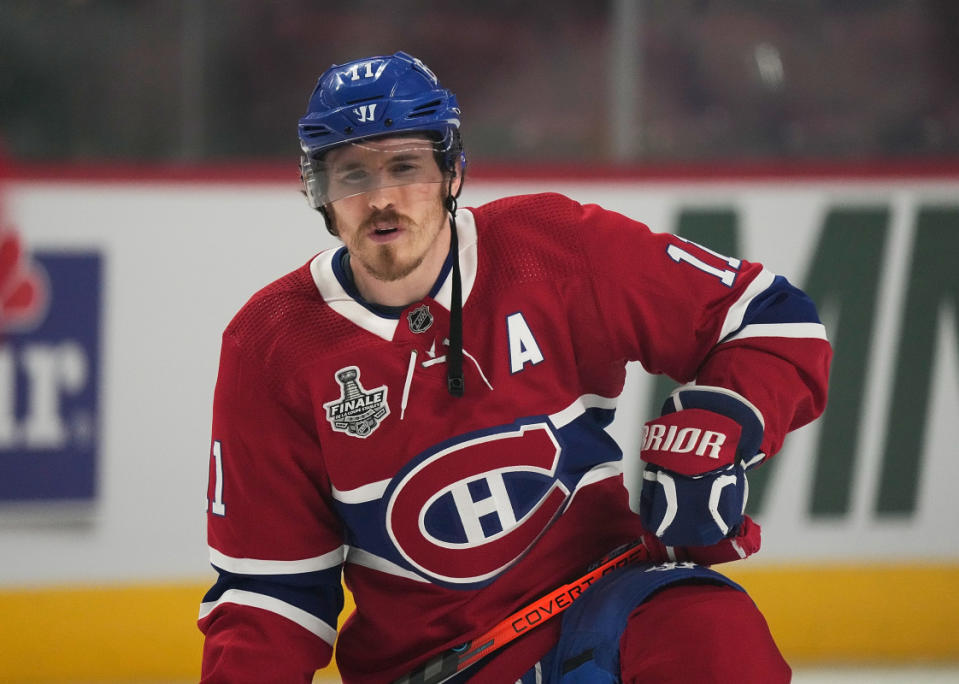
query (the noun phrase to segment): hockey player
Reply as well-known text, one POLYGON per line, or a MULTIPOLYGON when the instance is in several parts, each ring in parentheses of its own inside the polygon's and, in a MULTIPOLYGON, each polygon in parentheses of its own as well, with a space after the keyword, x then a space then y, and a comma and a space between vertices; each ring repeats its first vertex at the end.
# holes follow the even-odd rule
POLYGON ((393 682, 489 628, 513 612, 581 573, 592 561, 624 543, 642 538, 652 557, 677 562, 630 565, 593 584, 556 620, 531 619, 527 633, 450 680, 480 682, 786 682, 791 674, 758 610, 742 589, 706 565, 747 555, 758 547, 758 528, 744 515, 746 472, 779 450, 786 433, 816 418, 824 409, 830 349, 812 303, 802 292, 758 264, 720 255, 612 212, 553 194, 511 197, 472 209, 456 207, 466 168, 456 99, 418 59, 399 53, 335 65, 321 76, 299 125, 305 195, 344 246, 322 252, 254 295, 225 329, 214 401, 208 523, 211 560, 220 577, 200 606, 204 682, 308 682, 334 655, 344 682, 393 682), (619 448, 607 433, 630 360, 679 382, 660 415, 646 423, 641 454, 645 467, 639 515, 630 510, 619 448), (338 627, 344 578, 358 608, 338 627))

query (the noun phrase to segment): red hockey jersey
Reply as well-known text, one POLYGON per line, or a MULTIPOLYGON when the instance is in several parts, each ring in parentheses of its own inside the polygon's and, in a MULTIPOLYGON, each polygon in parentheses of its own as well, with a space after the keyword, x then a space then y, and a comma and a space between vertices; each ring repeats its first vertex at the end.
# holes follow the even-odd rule
MULTIPOLYGON (((335 640, 338 666, 344 682, 390 682, 435 654, 482 632, 519 607, 579 573, 589 562, 640 533, 622 478, 621 451, 608 433, 629 360, 676 380, 731 388, 760 410, 765 426, 762 452, 778 452, 786 433, 814 419, 824 409, 830 349, 812 303, 803 293, 757 264, 722 256, 675 236, 658 234, 622 215, 553 194, 506 198, 457 215, 463 294, 465 395, 456 399, 447 392, 445 360, 451 292, 449 260, 430 295, 398 312, 363 303, 341 262, 342 248, 328 251, 258 292, 225 329, 214 403, 208 513, 210 554, 220 577, 201 605, 200 626, 206 635, 202 673, 206 682, 305 682, 330 660, 335 640), (337 629, 342 603, 341 571, 358 609, 337 629)), ((517 677, 550 645, 540 641, 510 654, 517 677)))

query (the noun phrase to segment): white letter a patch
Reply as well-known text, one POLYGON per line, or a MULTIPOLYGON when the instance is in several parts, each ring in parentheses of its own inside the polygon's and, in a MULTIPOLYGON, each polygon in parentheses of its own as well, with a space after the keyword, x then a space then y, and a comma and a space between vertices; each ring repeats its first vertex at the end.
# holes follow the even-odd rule
POLYGON ((508 336, 511 373, 516 373, 522 370, 527 363, 535 365, 543 361, 544 357, 522 313, 515 313, 507 316, 507 332, 508 336))

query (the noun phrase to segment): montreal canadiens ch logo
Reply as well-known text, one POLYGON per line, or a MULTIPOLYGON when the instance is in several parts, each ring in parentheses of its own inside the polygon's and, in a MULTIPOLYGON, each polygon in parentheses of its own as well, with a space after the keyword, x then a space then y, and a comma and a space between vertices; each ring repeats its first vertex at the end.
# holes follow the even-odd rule
POLYGON ((557 477, 561 448, 550 426, 542 422, 517 427, 465 441, 428 456, 397 481, 389 498, 386 515, 387 531, 397 550, 412 565, 432 580, 459 585, 484 583, 494 578, 519 560, 562 511, 569 497, 569 490, 557 477))
POLYGON ((335 376, 341 387, 341 396, 336 400, 323 404, 329 422, 333 430, 342 432, 354 437, 365 438, 372 434, 389 413, 389 408, 386 400, 388 388, 384 385, 369 391, 365 390, 359 381, 360 371, 355 365, 338 370, 335 376))

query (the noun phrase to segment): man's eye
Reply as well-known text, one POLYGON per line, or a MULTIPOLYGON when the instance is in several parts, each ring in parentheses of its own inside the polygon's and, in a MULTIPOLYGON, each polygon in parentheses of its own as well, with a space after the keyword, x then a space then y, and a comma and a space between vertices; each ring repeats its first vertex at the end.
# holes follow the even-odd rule
POLYGON ((407 174, 415 172, 419 168, 416 164, 403 162, 405 163, 401 163, 395 164, 391 167, 391 171, 395 174, 407 174))
POLYGON ((369 175, 365 170, 356 169, 349 171, 343 172, 337 175, 337 179, 340 183, 349 184, 359 184, 365 182, 369 175))

